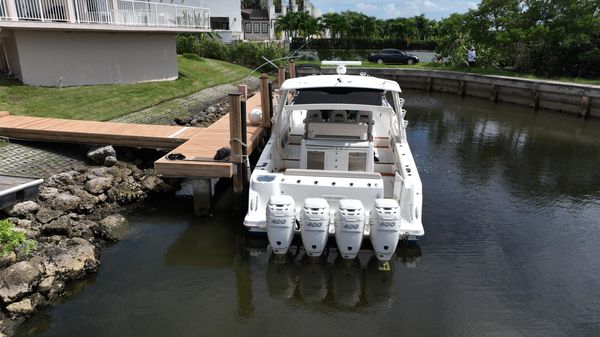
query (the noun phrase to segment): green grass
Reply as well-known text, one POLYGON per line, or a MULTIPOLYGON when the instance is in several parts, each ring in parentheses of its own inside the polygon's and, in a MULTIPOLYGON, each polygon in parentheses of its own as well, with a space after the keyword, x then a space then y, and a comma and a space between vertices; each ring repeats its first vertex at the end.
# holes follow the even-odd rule
POLYGON ((0 111, 5 110, 17 115, 23 115, 75 119, 96 120, 105 121, 161 103, 172 99, 189 95, 202 89, 239 80, 247 76, 251 72, 248 68, 220 61, 209 59, 192 59, 178 56, 179 78, 175 81, 117 85, 104 85, 58 88, 25 86, 16 81, 0 77, 0 111))
MULTIPOLYGON (((561 82, 581 84, 600 85, 600 79, 590 79, 566 77, 551 78, 536 76, 531 74, 512 71, 475 67, 467 71, 466 67, 460 66, 443 65, 438 63, 426 62, 420 62, 414 65, 393 65, 385 64, 381 65, 363 60, 361 68, 408 68, 417 69, 438 70, 453 71, 486 75, 495 75, 513 77, 532 79, 547 80, 557 81, 561 82)), ((300 61, 299 64, 317 64, 317 62, 304 61, 300 61)))

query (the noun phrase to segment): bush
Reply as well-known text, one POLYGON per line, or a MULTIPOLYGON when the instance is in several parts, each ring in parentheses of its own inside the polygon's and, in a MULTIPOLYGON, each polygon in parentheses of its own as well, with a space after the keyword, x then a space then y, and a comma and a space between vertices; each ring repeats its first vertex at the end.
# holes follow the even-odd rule
POLYGON ((198 54, 192 53, 183 53, 182 56, 186 58, 202 62, 203 60, 198 54))
MULTIPOLYGON (((336 49, 349 50, 374 50, 386 48, 394 48, 404 50, 434 50, 436 47, 436 43, 430 40, 424 41, 417 40, 408 42, 404 39, 377 39, 355 38, 338 38, 334 39, 313 39, 303 48, 322 50, 336 49)), ((302 47, 305 43, 303 39, 293 39, 290 48, 295 49, 302 47)))
POLYGON ((26 239, 25 234, 14 230, 14 224, 8 220, 0 220, 0 256, 3 256, 13 251, 18 250, 23 252, 28 255, 37 248, 37 243, 33 240, 26 239))
MULTIPOLYGON (((179 34, 176 39, 177 48, 177 52, 187 58, 198 59, 202 57, 219 60, 227 61, 233 63, 242 65, 253 69, 266 62, 262 57, 264 57, 270 60, 281 58, 288 54, 288 50, 278 43, 273 42, 267 43, 243 42, 238 42, 226 44, 210 35, 200 35, 199 37, 188 34, 179 34)), ((283 64, 283 61, 276 61, 275 63, 283 64)))

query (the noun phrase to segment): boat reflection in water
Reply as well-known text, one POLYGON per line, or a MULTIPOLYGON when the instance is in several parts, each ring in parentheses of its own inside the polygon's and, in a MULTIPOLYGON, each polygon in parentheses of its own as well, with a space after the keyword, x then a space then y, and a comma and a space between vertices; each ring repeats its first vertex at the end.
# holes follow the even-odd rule
POLYGON ((322 305, 324 310, 328 307, 353 310, 375 304, 391 304, 392 299, 394 270, 402 266, 413 268, 422 254, 421 249, 418 245, 399 245, 394 259, 386 263, 377 260, 370 249, 361 251, 356 260, 344 260, 335 248, 329 248, 326 254, 320 257, 309 257, 301 247, 293 246, 289 254, 283 255, 272 254, 269 248, 252 248, 251 255, 264 255, 268 256, 266 279, 269 295, 274 298, 309 305, 322 305))

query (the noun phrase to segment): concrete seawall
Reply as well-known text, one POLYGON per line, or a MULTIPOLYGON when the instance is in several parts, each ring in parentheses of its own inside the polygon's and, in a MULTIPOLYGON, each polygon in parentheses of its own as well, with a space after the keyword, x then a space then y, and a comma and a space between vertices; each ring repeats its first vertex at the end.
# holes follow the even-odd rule
MULTIPOLYGON (((584 117, 600 118, 600 86, 564 83, 552 81, 523 79, 502 76, 482 75, 448 71, 401 68, 348 68, 348 74, 357 74, 365 72, 372 76, 392 79, 398 81, 402 88, 445 92, 484 98, 497 102, 505 102, 528 106, 534 109, 544 109, 565 112, 584 117)), ((327 74, 335 74, 335 68, 323 68, 322 73, 327 74)))

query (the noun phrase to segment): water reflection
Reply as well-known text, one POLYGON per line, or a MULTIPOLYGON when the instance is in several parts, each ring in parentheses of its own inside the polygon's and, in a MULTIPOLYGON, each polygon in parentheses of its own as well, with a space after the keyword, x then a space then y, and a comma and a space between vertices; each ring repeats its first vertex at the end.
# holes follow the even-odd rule
POLYGON ((301 247, 294 246, 291 253, 283 256, 271 254, 267 247, 261 253, 269 256, 266 273, 266 282, 270 296, 290 303, 304 305, 321 310, 355 310, 372 305, 383 303, 389 306, 393 298, 393 280, 394 272, 399 266, 414 267, 422 254, 421 249, 418 245, 405 245, 398 247, 396 258, 388 263, 383 263, 377 260, 373 253, 364 249, 355 260, 345 260, 338 254, 335 248, 329 248, 323 256, 316 258, 307 256, 301 247))

